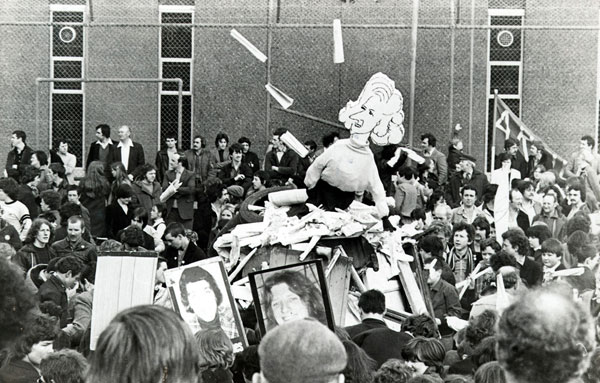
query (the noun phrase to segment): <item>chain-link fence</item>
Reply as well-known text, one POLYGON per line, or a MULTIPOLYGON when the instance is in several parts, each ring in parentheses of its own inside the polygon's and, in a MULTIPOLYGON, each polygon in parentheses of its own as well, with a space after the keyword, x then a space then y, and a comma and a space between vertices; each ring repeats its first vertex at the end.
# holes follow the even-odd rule
MULTIPOLYGON (((134 139, 144 145, 150 163, 167 136, 177 133, 177 120, 182 119, 180 146, 187 150, 194 135, 203 135, 211 149, 217 132, 227 132, 232 141, 243 135, 251 138, 254 150, 263 154, 272 130, 285 126, 301 140, 317 140, 332 130, 344 131, 337 120, 338 109, 357 96, 366 80, 375 72, 384 72, 393 79, 404 96, 406 142, 418 145, 420 133, 433 132, 443 152, 456 124, 460 124, 466 149, 482 163, 487 160, 493 89, 497 89, 504 100, 545 143, 564 156, 575 150, 580 136, 587 134, 597 137, 598 113, 598 70, 599 0, 537 0, 451 0, 411 1, 389 0, 239 0, 227 2, 220 0, 1 0, 0 5, 0 64, 2 92, 0 96, 0 124, 7 135, 14 129, 26 130, 30 146, 53 147, 52 138, 69 138, 72 152, 81 158, 94 138, 95 126, 107 122, 114 130, 121 125, 131 126, 134 139), (174 83, 87 83, 45 82, 36 88, 36 78, 180 78, 183 82, 181 110, 174 83), (343 65, 333 63, 332 19, 341 19, 345 58, 343 65), (290 110, 283 110, 264 90, 269 82, 294 99, 290 110), (234 28, 270 58, 264 64, 229 35, 234 28)), ((6 155, 8 144, 0 147, 0 155, 6 155)))

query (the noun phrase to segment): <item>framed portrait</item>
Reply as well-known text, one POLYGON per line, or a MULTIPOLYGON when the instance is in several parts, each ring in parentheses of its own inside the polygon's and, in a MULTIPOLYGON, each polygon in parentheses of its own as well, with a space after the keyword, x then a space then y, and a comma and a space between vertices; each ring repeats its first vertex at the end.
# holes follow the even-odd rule
POLYGON ((288 265, 250 273, 249 277, 258 323, 262 334, 282 323, 309 317, 315 319, 334 330, 334 323, 326 281, 321 260, 313 260, 305 262, 288 265))
POLYGON ((240 352, 248 345, 243 326, 237 307, 232 295, 225 268, 222 261, 219 257, 215 257, 165 271, 165 279, 173 303, 174 309, 190 327, 194 333, 207 329, 221 328, 233 343, 234 352, 240 352))

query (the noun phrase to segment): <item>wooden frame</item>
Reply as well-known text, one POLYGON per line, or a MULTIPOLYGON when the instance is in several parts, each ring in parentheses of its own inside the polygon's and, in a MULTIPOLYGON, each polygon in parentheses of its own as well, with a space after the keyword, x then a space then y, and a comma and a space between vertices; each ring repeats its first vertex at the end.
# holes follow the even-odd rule
POLYGON ((307 317, 315 318, 334 331, 334 323, 326 280, 321 259, 304 262, 250 273, 249 277, 259 326, 262 334, 282 323, 307 317))

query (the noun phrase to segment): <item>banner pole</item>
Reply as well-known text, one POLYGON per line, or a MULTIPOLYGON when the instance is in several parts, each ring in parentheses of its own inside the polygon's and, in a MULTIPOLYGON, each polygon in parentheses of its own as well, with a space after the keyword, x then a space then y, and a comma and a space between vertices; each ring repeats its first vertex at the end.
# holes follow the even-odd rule
POLYGON ((491 128, 492 128, 492 135, 491 158, 491 167, 490 171, 493 171, 495 168, 496 145, 496 130, 497 112, 497 108, 498 90, 494 88, 494 99, 493 120, 491 128))

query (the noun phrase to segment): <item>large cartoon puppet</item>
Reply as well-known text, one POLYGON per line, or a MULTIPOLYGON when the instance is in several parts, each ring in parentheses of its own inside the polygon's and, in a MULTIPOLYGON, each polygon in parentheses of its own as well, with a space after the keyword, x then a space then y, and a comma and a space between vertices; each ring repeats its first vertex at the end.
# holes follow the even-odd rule
POLYGON ((350 138, 339 140, 331 146, 311 164, 306 174, 305 183, 310 202, 316 205, 321 205, 329 211, 335 208, 346 209, 354 199, 357 192, 369 191, 376 205, 377 215, 381 218, 389 214, 384 187, 379 177, 373 154, 369 146, 369 137, 375 145, 399 144, 404 135, 403 96, 395 87, 395 82, 383 73, 376 73, 368 81, 356 101, 350 101, 340 110, 339 119, 350 132, 350 138))

